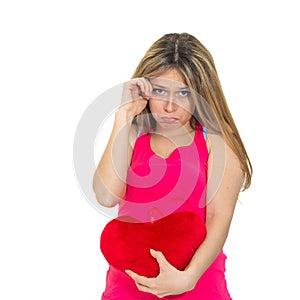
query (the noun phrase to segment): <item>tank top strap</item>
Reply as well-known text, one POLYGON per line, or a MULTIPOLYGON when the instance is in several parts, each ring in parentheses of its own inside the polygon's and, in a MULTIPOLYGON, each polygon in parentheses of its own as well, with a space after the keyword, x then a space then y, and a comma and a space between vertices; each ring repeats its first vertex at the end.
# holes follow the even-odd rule
POLYGON ((140 133, 137 137, 133 147, 133 152, 131 162, 131 164, 135 164, 136 161, 140 161, 142 159, 150 159, 148 158, 152 156, 152 153, 150 147, 150 141, 151 135, 149 132, 148 134, 144 133, 140 133))
POLYGON ((196 132, 198 133, 202 133, 202 134, 204 138, 205 141, 207 137, 207 128, 203 126, 198 122, 196 124, 196 132))

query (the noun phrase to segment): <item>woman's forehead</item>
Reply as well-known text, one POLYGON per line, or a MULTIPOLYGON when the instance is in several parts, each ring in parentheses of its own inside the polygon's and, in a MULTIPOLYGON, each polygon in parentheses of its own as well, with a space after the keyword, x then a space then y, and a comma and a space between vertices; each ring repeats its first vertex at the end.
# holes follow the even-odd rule
POLYGON ((158 83, 162 83, 166 84, 186 86, 186 84, 184 76, 177 70, 173 68, 169 69, 163 73, 157 76, 152 78, 153 82, 158 83))
POLYGON ((159 76, 158 77, 154 77, 148 78, 148 79, 154 87, 164 88, 169 89, 176 89, 180 90, 187 89, 189 88, 184 81, 180 80, 179 81, 177 80, 159 76))

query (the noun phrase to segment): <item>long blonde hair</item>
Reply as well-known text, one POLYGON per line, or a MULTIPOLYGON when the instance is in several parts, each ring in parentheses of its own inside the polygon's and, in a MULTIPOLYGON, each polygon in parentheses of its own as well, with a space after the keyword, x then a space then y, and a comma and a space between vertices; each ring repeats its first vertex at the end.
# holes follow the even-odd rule
MULTIPOLYGON (((252 170, 252 166, 249 158, 239 133, 229 109, 225 98, 212 56, 200 41, 193 36, 187 33, 173 33, 164 35, 153 44, 146 53, 138 65, 132 77, 133 78, 158 76, 171 68, 178 70, 184 77, 187 85, 199 95, 209 106, 227 143, 238 157, 244 176, 243 190, 247 189, 251 184, 252 170)), ((148 105, 140 115, 148 116, 143 118, 144 126, 153 127, 153 121, 148 117, 150 112, 148 105)), ((200 103, 195 103, 196 107, 195 111, 196 115, 196 119, 201 118, 201 108, 203 111, 203 105, 200 109, 200 103)))

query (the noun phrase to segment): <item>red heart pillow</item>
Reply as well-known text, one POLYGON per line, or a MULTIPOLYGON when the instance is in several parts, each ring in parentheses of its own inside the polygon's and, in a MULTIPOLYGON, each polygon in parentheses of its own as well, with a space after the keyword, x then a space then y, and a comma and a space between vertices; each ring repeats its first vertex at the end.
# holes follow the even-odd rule
POLYGON ((196 214, 192 212, 178 212, 151 223, 139 223, 129 218, 118 218, 111 221, 106 225, 101 235, 100 244, 100 248, 108 263, 121 271, 130 270, 147 277, 156 277, 159 273, 159 267, 157 261, 150 255, 150 249, 161 251, 169 262, 176 268, 183 271, 200 245, 206 236, 206 226, 202 219, 196 214))

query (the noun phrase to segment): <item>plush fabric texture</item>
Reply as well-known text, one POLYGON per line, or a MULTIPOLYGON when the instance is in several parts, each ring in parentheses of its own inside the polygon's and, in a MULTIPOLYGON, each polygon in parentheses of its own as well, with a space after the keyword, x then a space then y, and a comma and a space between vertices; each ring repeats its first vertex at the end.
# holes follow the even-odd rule
POLYGON ((206 235, 206 226, 202 219, 196 214, 192 212, 177 212, 153 222, 145 223, 139 223, 132 219, 124 217, 115 219, 111 221, 107 224, 102 232, 100 242, 100 248, 104 256, 110 265, 121 271, 130 270, 147 277, 156 277, 159 273, 159 267, 157 261, 150 255, 150 249, 161 251, 169 262, 175 267, 180 270, 184 270, 196 250, 200 246, 206 235))

